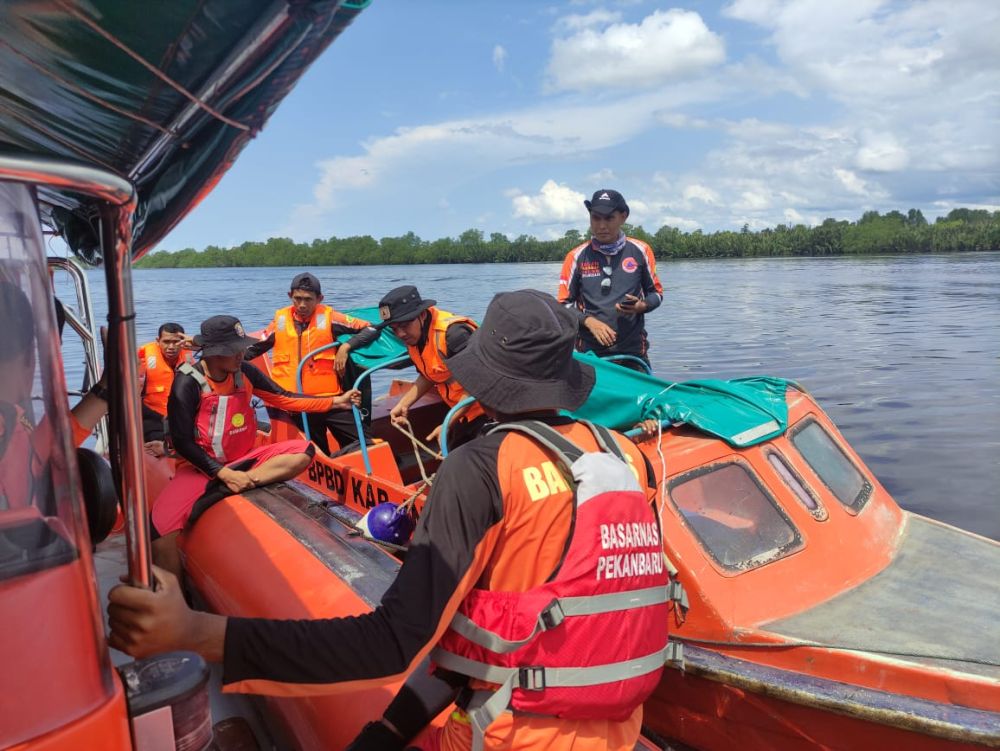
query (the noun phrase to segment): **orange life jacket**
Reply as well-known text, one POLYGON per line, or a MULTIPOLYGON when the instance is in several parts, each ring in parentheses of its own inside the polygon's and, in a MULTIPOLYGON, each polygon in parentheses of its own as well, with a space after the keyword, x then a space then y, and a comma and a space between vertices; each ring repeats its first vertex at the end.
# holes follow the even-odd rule
MULTIPOLYGON (((430 315, 430 322, 425 344, 421 351, 414 346, 407 347, 411 359, 419 372, 434 384, 442 400, 452 407, 468 395, 452 375, 445 361, 447 356, 446 331, 453 324, 466 324, 474 330, 479 327, 472 319, 456 315, 432 306, 428 311, 430 315)), ((475 403, 464 413, 464 419, 471 420, 484 413, 479 403, 475 403)))
POLYGON ((0 511, 8 509, 26 508, 36 501, 34 497, 38 479, 42 474, 42 462, 36 450, 32 436, 33 428, 20 407, 4 402, 0 402, 0 511))
POLYGON ((256 439, 257 422, 254 408, 251 403, 253 393, 252 388, 244 379, 241 371, 233 375, 234 390, 231 394, 221 395, 213 390, 203 372, 197 367, 183 363, 178 370, 193 377, 201 388, 201 397, 195 419, 195 442, 217 461, 224 463, 235 461, 253 450, 256 439))
MULTIPOLYGON (((278 310, 271 326, 275 339, 274 346, 271 352, 272 363, 271 378, 286 390, 294 392, 300 391, 296 383, 296 376, 299 364, 303 357, 319 347, 333 343, 331 324, 337 312, 329 306, 318 303, 307 326, 300 335, 295 322, 293 305, 278 310)), ((337 348, 331 348, 320 353, 309 360, 302 371, 302 393, 327 396, 343 393, 339 377, 333 367, 337 348)))
POLYGON ((194 362, 193 354, 189 351, 182 349, 178 355, 177 362, 172 367, 166 360, 157 341, 152 341, 141 346, 138 351, 139 367, 139 376, 143 383, 141 392, 143 404, 160 414, 166 416, 167 412, 167 403, 174 377, 175 368, 184 363, 190 364, 194 362))

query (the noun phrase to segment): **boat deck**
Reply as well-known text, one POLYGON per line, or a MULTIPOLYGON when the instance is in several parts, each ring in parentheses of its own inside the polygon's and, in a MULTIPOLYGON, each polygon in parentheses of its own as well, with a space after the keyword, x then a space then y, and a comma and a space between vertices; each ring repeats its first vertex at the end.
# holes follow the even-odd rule
POLYGON ((763 624, 761 628, 788 637, 834 647, 875 653, 1000 680, 1000 602, 992 595, 1000 578, 1000 544, 910 513, 897 555, 889 566, 868 581, 804 613, 763 624))

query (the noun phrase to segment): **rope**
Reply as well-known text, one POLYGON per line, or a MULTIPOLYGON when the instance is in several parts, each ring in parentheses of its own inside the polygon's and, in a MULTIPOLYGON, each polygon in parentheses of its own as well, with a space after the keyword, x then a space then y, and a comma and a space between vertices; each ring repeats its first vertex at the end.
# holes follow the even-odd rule
POLYGON ((221 122, 248 133, 252 127, 227 117, 190 92, 146 60, 73 6, 63 0, 55 0, 56 4, 63 8, 66 12, 75 17, 95 32, 148 70, 166 84, 221 122))
POLYGON ((429 487, 432 483, 432 477, 428 477, 420 452, 420 448, 429 454, 431 458, 441 460, 444 458, 440 453, 430 448, 416 437, 413 433, 401 424, 393 423, 393 426, 403 434, 410 438, 421 476, 425 484, 429 487))

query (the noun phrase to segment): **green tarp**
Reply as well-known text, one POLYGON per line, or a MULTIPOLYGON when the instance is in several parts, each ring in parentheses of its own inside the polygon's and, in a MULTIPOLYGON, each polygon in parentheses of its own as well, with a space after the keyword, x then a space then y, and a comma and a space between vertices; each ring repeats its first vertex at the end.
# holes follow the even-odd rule
MULTIPOLYGON (((596 385, 587 402, 572 415, 620 430, 628 430, 644 419, 655 418, 671 423, 684 423, 737 447, 751 446, 780 434, 787 428, 786 380, 772 377, 757 377, 729 380, 698 380, 673 383, 608 362, 588 353, 575 355, 579 360, 593 366, 597 375, 596 385)), ((406 354, 406 348, 387 329, 375 342, 363 349, 352 352, 352 359, 365 368, 374 367, 406 354)), ((352 309, 349 314, 371 321, 379 320, 377 308, 352 309)), ((350 338, 342 335, 341 342, 350 338)))

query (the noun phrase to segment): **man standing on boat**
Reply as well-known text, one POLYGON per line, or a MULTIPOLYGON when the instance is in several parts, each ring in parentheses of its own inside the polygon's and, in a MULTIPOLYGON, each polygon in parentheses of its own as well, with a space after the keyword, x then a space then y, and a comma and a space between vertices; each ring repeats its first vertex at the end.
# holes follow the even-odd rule
MULTIPOLYGON (((137 657, 178 649, 193 650, 224 664, 223 679, 230 689, 288 695, 330 692, 330 683, 393 678, 412 668, 433 647, 431 659, 463 687, 456 711, 424 747, 439 749, 499 748, 594 749, 632 750, 640 734, 643 701, 659 680, 666 640, 667 584, 656 517, 653 473, 642 453, 625 438, 561 416, 559 410, 577 410, 594 386, 593 368, 572 358, 578 325, 575 316, 546 293, 526 290, 497 295, 463 352, 448 361, 457 379, 505 426, 456 449, 442 463, 402 568, 373 613, 347 618, 307 621, 232 618, 189 610, 174 578, 156 569, 156 592, 122 585, 109 594, 110 645, 137 657), (539 624, 529 638, 510 633, 510 624, 530 625, 539 624), (528 657, 498 654, 507 645, 534 650, 528 657), (589 452, 572 462, 572 476, 561 466, 568 452, 589 452), (624 557, 646 562, 626 570, 618 566, 624 557), (551 666, 570 666, 576 682, 565 683, 566 671, 551 666)), ((401 749, 437 712, 404 691, 384 719, 365 728, 366 748, 401 749)))
POLYGON ((178 367, 168 401, 169 432, 173 448, 179 458, 176 474, 152 504, 151 516, 156 539, 153 543, 154 561, 177 574, 181 567, 175 539, 198 501, 206 503, 262 485, 293 478, 307 468, 315 451, 307 440, 291 440, 257 446, 257 420, 251 400, 256 395, 267 405, 283 409, 325 413, 331 410, 346 410, 361 399, 356 389, 336 396, 314 397, 286 391, 243 358, 246 349, 258 340, 246 336, 240 321, 232 316, 220 315, 205 320, 192 344, 201 349, 202 359, 197 365, 183 364, 178 367))
MULTIPOLYGON (((407 424, 407 415, 410 407, 433 387, 448 407, 453 407, 468 395, 449 370, 447 360, 463 350, 477 327, 472 319, 452 314, 436 307, 436 300, 422 299, 416 286, 406 285, 392 290, 383 297, 379 304, 381 327, 388 327, 406 346, 411 359, 419 374, 416 382, 400 399, 390 412, 390 418, 394 424, 407 424)), ((473 403, 453 417, 447 445, 455 447, 475 437, 488 420, 480 405, 473 403)), ((430 441, 440 437, 440 425, 425 438, 430 441)))
MULTIPOLYGON (((299 273, 292 281, 288 296, 292 304, 277 310, 264 340, 253 345, 246 353, 246 359, 251 360, 271 350, 271 375, 275 382, 289 392, 299 391, 296 379, 300 362, 312 351, 335 342, 340 335, 353 334, 348 341, 314 356, 302 368, 302 393, 317 396, 336 396, 344 392, 343 381, 351 382, 352 371, 349 367, 349 352, 373 342, 379 334, 367 321, 344 314, 325 304, 319 280, 311 273, 299 273)), ((330 453, 327 435, 328 428, 342 449, 359 440, 356 424, 350 412, 335 410, 323 413, 292 413, 291 417, 300 424, 303 418, 307 420, 312 441, 326 454, 330 453)))
POLYGON ((183 363, 194 364, 193 353, 183 348, 188 339, 183 328, 179 323, 167 322, 159 327, 156 339, 138 347, 138 373, 142 403, 144 443, 147 452, 156 457, 164 455, 164 420, 167 414, 167 403, 177 366, 183 363))
MULTIPOLYGON (((591 239, 572 249, 565 258, 559 279, 558 300, 576 312, 580 325, 577 349, 583 352, 593 352, 601 357, 624 355, 639 359, 649 365, 647 336, 644 320, 645 314, 656 309, 662 303, 663 287, 657 275, 654 255, 650 246, 643 241, 626 236, 622 228, 629 215, 629 208, 620 192, 603 188, 594 193, 592 199, 584 202, 590 216, 591 239)), ((626 357, 619 363, 638 370, 642 365, 626 357)))

